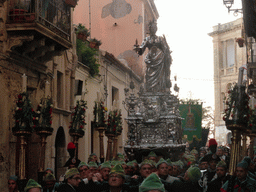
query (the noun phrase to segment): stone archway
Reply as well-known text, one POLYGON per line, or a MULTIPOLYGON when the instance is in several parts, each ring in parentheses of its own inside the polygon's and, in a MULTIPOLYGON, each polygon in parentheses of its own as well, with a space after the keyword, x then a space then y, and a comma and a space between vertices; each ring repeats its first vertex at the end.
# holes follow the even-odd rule
POLYGON ((65 174, 66 169, 67 168, 63 167, 65 163, 66 159, 66 145, 65 134, 64 130, 62 126, 61 125, 58 129, 55 140, 55 175, 57 180, 59 180, 60 176, 65 174))

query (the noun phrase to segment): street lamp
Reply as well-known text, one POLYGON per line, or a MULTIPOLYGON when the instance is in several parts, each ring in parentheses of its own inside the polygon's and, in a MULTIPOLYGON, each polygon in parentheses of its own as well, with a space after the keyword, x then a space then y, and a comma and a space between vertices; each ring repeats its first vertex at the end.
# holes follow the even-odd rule
POLYGON ((233 11, 234 11, 234 16, 237 16, 239 14, 237 13, 242 13, 242 9, 230 9, 234 3, 234 0, 223 0, 223 4, 228 8, 228 12, 233 11))
POLYGON ((228 8, 229 11, 232 6, 234 2, 234 0, 223 0, 223 4, 228 8))

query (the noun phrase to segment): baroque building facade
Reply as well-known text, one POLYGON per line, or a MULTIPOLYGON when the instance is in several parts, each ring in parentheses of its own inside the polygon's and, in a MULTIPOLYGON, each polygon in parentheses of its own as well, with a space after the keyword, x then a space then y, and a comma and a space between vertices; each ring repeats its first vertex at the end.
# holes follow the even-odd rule
MULTIPOLYGON (((62 138, 65 141, 69 141, 71 137, 67 134, 70 120, 70 115, 73 108, 73 84, 75 72, 74 68, 77 58, 73 48, 75 36, 73 32, 72 15, 72 8, 63 1, 51 0, 46 4, 42 1, 25 1, 21 0, 17 1, 0 1, 0 22, 1 26, 0 43, 0 69, 1 73, 0 77, 1 81, 0 90, 1 98, 1 110, 0 114, 1 128, 0 134, 1 138, 0 148, 1 160, 0 164, 1 170, 0 176, 1 180, 0 186, 0 190, 4 192, 7 187, 7 181, 10 175, 16 175, 23 179, 27 179, 32 178, 37 180, 37 173, 39 169, 40 150, 41 144, 40 137, 34 132, 26 139, 25 143, 21 143, 18 136, 14 136, 12 129, 15 125, 15 121, 13 117, 16 109, 17 96, 24 91, 27 91, 33 109, 36 110, 42 98, 51 97, 53 102, 52 121, 53 134, 46 139, 45 163, 44 167, 57 167, 59 161, 65 162, 67 156, 67 152, 59 153, 61 151, 66 151, 66 146, 58 141, 62 138), (20 154, 21 146, 25 144, 25 155, 24 170, 21 170, 19 166, 22 158, 20 154)), ((66 170, 61 166, 58 171, 63 173, 66 170)))
MULTIPOLYGON (((226 129, 225 122, 223 119, 223 113, 226 107, 225 102, 225 98, 227 97, 229 89, 233 84, 238 82, 238 78, 239 68, 242 67, 246 68, 246 63, 247 61, 245 44, 242 48, 237 44, 237 39, 243 37, 243 18, 236 19, 238 20, 230 22, 213 26, 213 31, 209 35, 213 38, 214 72, 214 109, 215 107, 214 114, 215 138, 220 145, 225 145, 231 143, 231 133, 226 129)), ((244 73, 244 78, 246 78, 246 69, 244 73)))

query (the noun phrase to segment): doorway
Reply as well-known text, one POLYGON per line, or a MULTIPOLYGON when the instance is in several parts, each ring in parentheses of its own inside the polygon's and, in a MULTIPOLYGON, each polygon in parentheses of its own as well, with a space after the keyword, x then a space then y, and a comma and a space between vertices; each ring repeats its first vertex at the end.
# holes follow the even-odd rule
POLYGON ((66 152, 66 148, 65 133, 63 127, 59 127, 56 135, 55 142, 55 172, 56 180, 59 180, 60 176, 65 174, 66 169, 67 168, 63 167, 65 163, 67 154, 66 152))

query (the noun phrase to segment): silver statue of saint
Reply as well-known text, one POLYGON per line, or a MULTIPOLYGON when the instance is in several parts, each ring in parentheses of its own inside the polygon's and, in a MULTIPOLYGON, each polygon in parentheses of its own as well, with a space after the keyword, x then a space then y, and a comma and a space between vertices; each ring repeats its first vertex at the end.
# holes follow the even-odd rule
POLYGON ((146 37, 146 39, 142 42, 141 46, 137 45, 137 41, 136 39, 136 44, 134 50, 140 55, 142 55, 146 49, 147 47, 149 50, 146 56, 145 61, 147 67, 146 72, 146 77, 145 88, 147 92, 163 92, 170 91, 171 84, 170 77, 170 66, 172 62, 171 53, 169 49, 169 47, 164 36, 163 37, 159 36, 156 36, 157 26, 157 25, 154 21, 149 23, 149 28, 150 36, 146 37))

